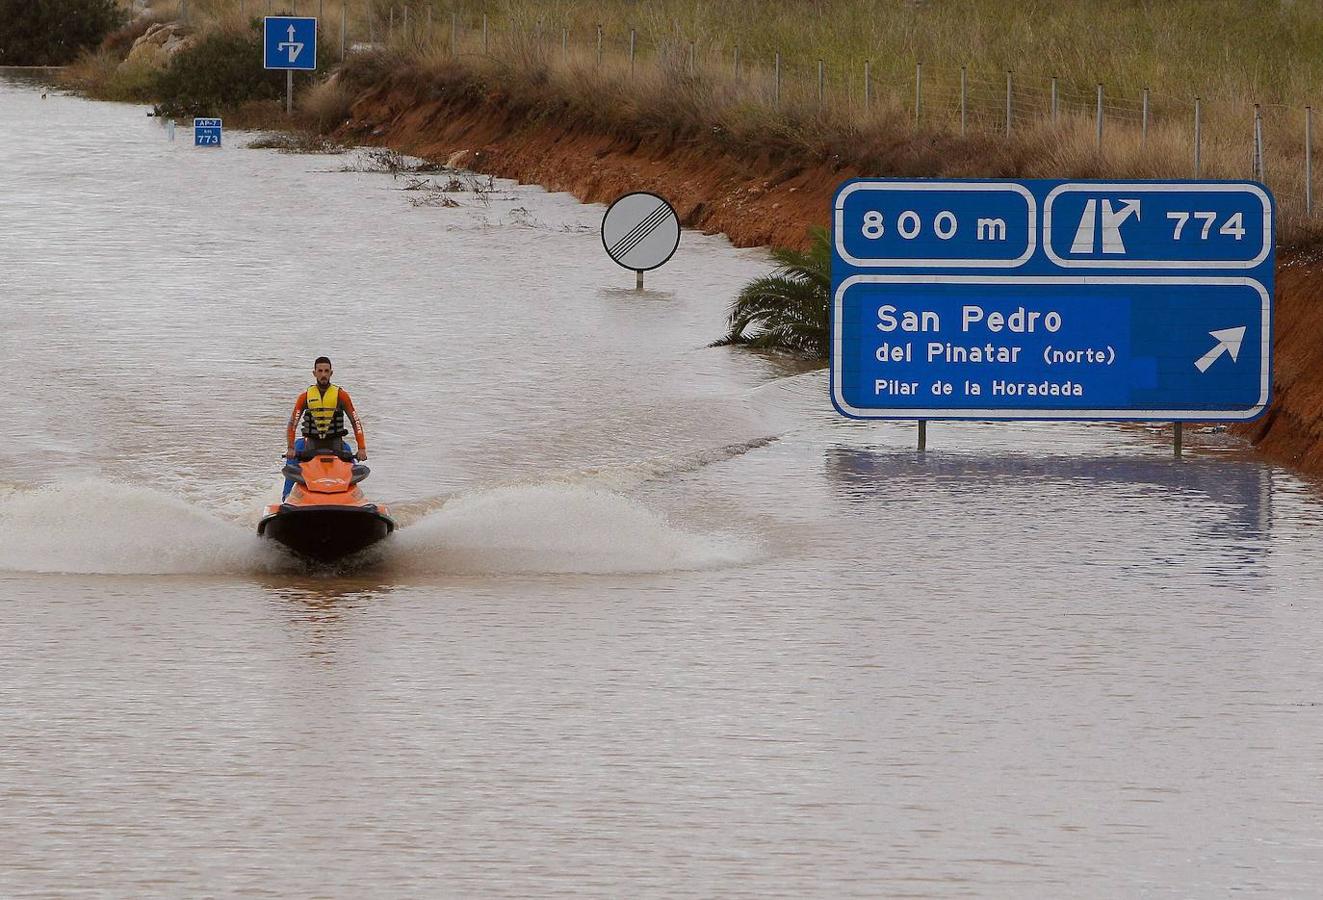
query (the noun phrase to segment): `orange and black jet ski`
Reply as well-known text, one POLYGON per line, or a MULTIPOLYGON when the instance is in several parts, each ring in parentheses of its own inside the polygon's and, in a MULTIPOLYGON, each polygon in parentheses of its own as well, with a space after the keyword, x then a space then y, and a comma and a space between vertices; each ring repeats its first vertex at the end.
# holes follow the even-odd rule
POLYGON ((388 536, 396 528, 386 506, 369 502, 357 484, 369 475, 368 466, 355 463, 337 436, 329 440, 307 439, 305 449, 284 467, 283 474, 295 483, 284 503, 268 505, 257 527, 258 535, 277 541, 299 555, 317 562, 334 562, 364 549, 388 536))

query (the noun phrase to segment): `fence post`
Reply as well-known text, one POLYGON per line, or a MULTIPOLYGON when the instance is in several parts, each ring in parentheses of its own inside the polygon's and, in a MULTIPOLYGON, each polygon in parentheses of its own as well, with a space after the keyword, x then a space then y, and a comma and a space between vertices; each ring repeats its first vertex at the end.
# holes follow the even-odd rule
POLYGON ((1307 216, 1312 216, 1312 107, 1308 106, 1305 109, 1305 210, 1307 216))
POLYGON ((342 0, 340 31, 340 58, 342 62, 345 59, 347 47, 347 4, 346 0, 342 0))
POLYGON ((920 125, 921 121, 922 101, 922 62, 917 62, 916 67, 915 94, 915 122, 916 130, 920 125))
POLYGON ((824 104, 825 83, 824 64, 824 60, 818 59, 817 98, 820 110, 824 104))
POLYGON ((630 71, 631 78, 634 75, 635 71, 636 35, 636 30, 631 28, 630 33, 629 55, 630 71))
POLYGON ((738 44, 734 48, 733 56, 734 60, 733 65, 734 80, 738 83, 740 75, 740 50, 738 44))
POLYGON ((1142 119, 1141 142, 1141 148, 1146 147, 1147 140, 1149 113, 1149 89, 1145 86, 1142 93, 1142 119))
POLYGON ((323 0, 318 0, 317 13, 317 22, 319 26, 323 20, 323 0))
POLYGON ((967 66, 961 66, 960 73, 960 134, 963 139, 967 136, 967 66))
POLYGON ((408 5, 403 6, 402 19, 402 29, 401 33, 403 38, 407 41, 409 32, 409 9, 408 5))
POLYGON ((393 34, 394 18, 394 5, 392 5, 389 10, 387 39, 389 40, 393 34))
POLYGON ((1009 139, 1011 135, 1012 127, 1012 74, 1009 69, 1006 74, 1005 126, 1005 136, 1009 139))
POLYGON ((489 52, 489 38, 488 15, 484 13, 482 21, 482 28, 483 50, 484 55, 489 52))
POLYGON ((1196 97, 1194 101, 1194 177, 1198 179, 1201 175, 1201 114, 1200 98, 1196 97))
POLYGON ((1102 149, 1103 123, 1103 86, 1100 82, 1096 88, 1096 146, 1099 153, 1102 149))
POLYGON ((695 67, 695 41, 689 41, 688 64, 687 66, 689 74, 693 75, 695 67))
POLYGON ((603 29, 601 24, 597 24, 596 29, 596 34, 597 42, 596 46, 597 52, 597 65, 600 69, 603 61, 603 29))
POLYGON ((187 0, 180 0, 178 11, 178 17, 181 22, 186 25, 188 24, 188 13, 187 0))
POLYGON ((775 54, 774 67, 774 107, 779 108, 781 89, 781 55, 778 50, 775 54))
POLYGON ((871 60, 865 60, 864 67, 864 107, 867 111, 871 106, 871 60))
POLYGON ((1050 118, 1053 124, 1058 123, 1059 107, 1058 82, 1058 77, 1054 75, 1051 80, 1050 118))
POLYGON ((245 13, 245 0, 239 0, 239 7, 240 17, 243 18, 245 13))
POLYGON ((562 63, 565 64, 568 62, 568 28, 562 28, 562 63))
POLYGON ((1255 103, 1254 131, 1255 165, 1257 179, 1262 182, 1266 180, 1263 155, 1262 122, 1260 105, 1255 103))

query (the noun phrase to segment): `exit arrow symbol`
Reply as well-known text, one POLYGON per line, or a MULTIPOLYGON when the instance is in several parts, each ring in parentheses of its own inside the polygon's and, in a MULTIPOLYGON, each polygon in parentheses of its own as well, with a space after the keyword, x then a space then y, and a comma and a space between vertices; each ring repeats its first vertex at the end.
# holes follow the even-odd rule
POLYGON ((1247 327, 1242 326, 1232 328, 1210 331, 1209 335, 1219 342, 1213 348, 1194 363, 1196 367, 1201 373, 1207 371, 1224 352, 1229 354, 1234 363, 1237 359, 1247 327))
POLYGON ((294 41, 296 31, 295 26, 291 25, 288 26, 288 41, 277 43, 277 49, 279 50, 288 48, 289 58, 290 64, 294 63, 304 47, 303 43, 294 41))

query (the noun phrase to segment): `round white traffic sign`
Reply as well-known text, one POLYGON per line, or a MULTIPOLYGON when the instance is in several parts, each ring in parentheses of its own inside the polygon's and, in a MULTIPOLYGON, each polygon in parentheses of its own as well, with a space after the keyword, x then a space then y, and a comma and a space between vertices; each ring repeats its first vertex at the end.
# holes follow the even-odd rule
POLYGON ((602 241, 608 255, 620 266, 639 272, 655 269, 667 262, 677 249, 680 236, 680 224, 674 208, 660 196, 646 192, 636 192, 622 196, 612 203, 604 216, 601 229, 602 241))

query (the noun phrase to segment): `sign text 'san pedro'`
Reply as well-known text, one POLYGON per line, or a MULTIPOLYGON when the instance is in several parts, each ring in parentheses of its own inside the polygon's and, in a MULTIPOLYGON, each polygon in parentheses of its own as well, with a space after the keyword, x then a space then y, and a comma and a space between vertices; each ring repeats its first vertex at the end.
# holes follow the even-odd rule
POLYGON ((1006 182, 863 180, 845 183, 836 194, 834 215, 832 391, 834 405, 847 416, 889 418, 1250 419, 1269 403, 1273 232, 1271 196, 1260 185, 1246 182, 1006 182))

